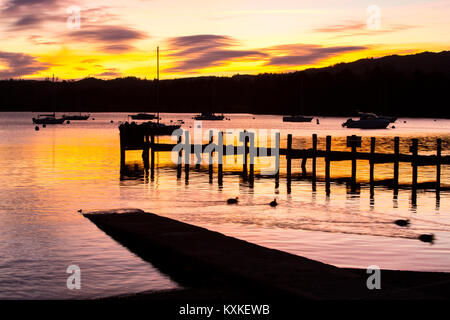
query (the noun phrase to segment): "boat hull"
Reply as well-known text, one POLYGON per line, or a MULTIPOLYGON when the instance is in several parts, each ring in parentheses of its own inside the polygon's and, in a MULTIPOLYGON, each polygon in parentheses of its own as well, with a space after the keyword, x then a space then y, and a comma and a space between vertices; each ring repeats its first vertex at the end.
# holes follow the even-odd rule
POLYGON ((62 118, 56 118, 52 119, 46 118, 38 119, 40 118, 32 118, 33 122, 33 124, 63 124, 66 119, 62 118))
POLYGON ((294 116, 293 116, 284 116, 283 118, 283 122, 311 122, 313 118, 313 117, 294 116))
POLYGON ((157 118, 158 117, 152 114, 138 114, 136 115, 130 115, 130 117, 134 120, 153 120, 157 118))
POLYGON ((390 123, 390 121, 386 120, 379 119, 369 120, 355 120, 349 119, 344 123, 341 125, 344 127, 350 128, 371 129, 386 129, 390 123))
POLYGON ((213 121, 217 121, 224 120, 224 116, 220 115, 221 116, 196 116, 195 115, 194 120, 213 121))

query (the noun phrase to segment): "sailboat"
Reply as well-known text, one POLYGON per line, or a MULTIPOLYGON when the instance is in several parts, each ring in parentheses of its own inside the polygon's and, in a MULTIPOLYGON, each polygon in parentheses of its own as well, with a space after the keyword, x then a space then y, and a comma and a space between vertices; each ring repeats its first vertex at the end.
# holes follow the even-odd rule
MULTIPOLYGON (((64 123, 66 119, 64 117, 60 118, 56 118, 56 115, 54 111, 53 113, 49 114, 38 114, 36 119, 33 116, 32 120, 33 124, 44 124, 42 125, 51 124, 62 124, 64 123)), ((55 110, 54 105, 54 89, 53 91, 52 100, 53 110, 55 110)), ((52 83, 54 83, 55 79, 54 74, 53 76, 52 83)))
POLYGON ((63 124, 66 119, 64 118, 56 118, 55 113, 51 113, 53 114, 40 114, 36 117, 38 118, 32 118, 33 124, 63 124))
POLYGON ((221 115, 213 113, 212 111, 214 104, 214 82, 212 82, 211 89, 211 111, 209 112, 203 112, 199 115, 197 115, 192 119, 197 120, 215 121, 219 121, 224 120, 225 117, 223 113, 221 115))
MULTIPOLYGON (((284 116, 283 118, 283 122, 311 122, 313 118, 314 117, 310 117, 297 114, 297 115, 284 116)), ((303 97, 303 79, 301 82, 301 92, 300 103, 303 97)))
MULTIPOLYGON (((173 132, 181 127, 181 125, 176 124, 172 125, 168 125, 160 122, 160 120, 159 111, 158 111, 156 116, 157 122, 155 122, 149 121, 142 124, 149 130, 151 134, 156 135, 171 135, 173 132)), ((157 102, 157 107, 159 107, 159 72, 159 47, 157 47, 157 92, 156 96, 157 102)))

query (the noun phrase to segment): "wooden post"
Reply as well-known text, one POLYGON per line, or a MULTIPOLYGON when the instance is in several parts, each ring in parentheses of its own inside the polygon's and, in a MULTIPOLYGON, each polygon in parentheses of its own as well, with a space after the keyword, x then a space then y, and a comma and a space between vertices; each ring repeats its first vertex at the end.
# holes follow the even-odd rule
POLYGON ((416 203, 417 195, 417 186, 418 170, 417 165, 418 145, 418 139, 414 138, 416 139, 412 139, 412 144, 411 148, 412 156, 412 163, 411 161, 412 168, 412 203, 415 207, 416 203))
POLYGON ((276 132, 275 137, 275 142, 277 150, 278 151, 276 157, 275 162, 276 160, 275 167, 276 165, 275 180, 275 189, 278 189, 279 187, 279 180, 280 162, 280 133, 278 132, 276 132))
POLYGON ((400 154, 399 147, 399 137, 395 137, 394 140, 394 183, 393 181, 394 187, 394 195, 398 195, 399 175, 399 152, 400 154))
POLYGON ((249 138, 246 133, 244 139, 243 158, 243 166, 242 173, 244 180, 247 180, 248 173, 247 171, 248 153, 248 148, 249 138))
MULTIPOLYGON (((153 133, 151 136, 151 141, 150 139, 151 145, 150 143, 151 149, 151 179, 155 178, 154 177, 155 161, 155 136, 153 133)), ((147 139, 148 141, 148 137, 147 135, 147 139)))
MULTIPOLYGON (((177 168, 177 179, 181 178, 181 172, 182 154, 182 149, 180 149, 179 153, 178 151, 177 168)), ((181 144, 182 140, 181 134, 177 139, 177 144, 181 144)))
POLYGON ((144 164, 144 168, 147 172, 149 168, 149 146, 150 148, 149 140, 149 136, 146 134, 145 133, 144 140, 144 144, 142 154, 142 156, 144 164))
POLYGON ((436 142, 437 142, 436 149, 436 191, 439 197, 440 188, 441 172, 441 155, 442 141, 439 137, 436 142))
POLYGON ((375 153, 376 139, 375 137, 371 137, 371 145, 370 150, 371 154, 370 163, 370 191, 371 197, 373 197, 374 189, 374 159, 375 153))
MULTIPOLYGON (((209 166, 208 170, 209 174, 209 182, 212 183, 213 177, 213 167, 214 155, 214 151, 211 151, 209 155, 209 166)), ((211 145, 213 142, 213 132, 211 129, 209 132, 209 144, 211 145)))
MULTIPOLYGON (((291 160, 292 144, 292 134, 288 134, 287 139, 287 151, 286 155, 287 165, 287 181, 288 189, 290 188, 291 180, 291 166, 292 158, 291 160)), ((288 192, 289 194, 289 189, 288 192)))
POLYGON ((330 162, 331 142, 331 136, 326 136, 326 145, 325 164, 325 170, 326 190, 326 194, 329 195, 330 193, 330 162))
POLYGON ((122 172, 125 168, 125 157, 126 153, 125 148, 125 140, 126 142, 125 135, 125 129, 124 127, 121 131, 120 129, 120 168, 122 172))
POLYGON ((185 141, 185 144, 188 144, 191 149, 191 150, 184 150, 185 154, 185 164, 184 168, 185 174, 185 180, 186 184, 188 184, 189 176, 190 165, 191 157, 192 146, 189 143, 189 134, 188 136, 184 136, 187 141, 185 141))
POLYGON ((251 143, 250 144, 252 147, 252 151, 249 156, 249 179, 250 187, 252 188, 254 185, 254 166, 255 158, 253 152, 254 152, 256 147, 255 138, 255 134, 256 133, 252 132, 250 134, 250 139, 251 143))
POLYGON ((355 191, 356 187, 356 182, 357 164, 357 159, 356 154, 357 144, 355 140, 356 139, 353 139, 351 144, 352 162, 351 181, 352 186, 351 187, 353 192, 355 191))
POLYGON ((223 132, 220 132, 219 135, 218 141, 218 145, 221 151, 220 153, 219 151, 218 166, 218 182, 219 186, 222 186, 223 182, 223 165, 224 141, 224 136, 223 132))
POLYGON ((313 150, 312 159, 312 183, 313 191, 316 191, 316 162, 317 144, 317 134, 313 134, 312 137, 312 152, 313 150))

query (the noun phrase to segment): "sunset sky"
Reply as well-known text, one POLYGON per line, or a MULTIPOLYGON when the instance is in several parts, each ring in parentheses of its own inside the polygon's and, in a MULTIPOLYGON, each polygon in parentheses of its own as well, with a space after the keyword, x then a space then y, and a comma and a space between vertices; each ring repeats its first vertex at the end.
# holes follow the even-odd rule
POLYGON ((156 75, 156 47, 161 46, 161 79, 203 75, 230 75, 238 73, 285 72, 351 61, 361 58, 426 51, 441 51, 450 49, 450 0, 444 0, 357 0, 270 0, 129 0, 125 1, 113 0, 88 1, 84 0, 0 0, 0 79, 10 78, 41 79, 54 75, 61 79, 78 79, 90 76, 107 79, 128 76, 153 79, 156 75), (81 9, 80 29, 76 29, 72 15, 67 9, 74 5, 81 9), (375 4, 380 10, 380 24, 378 29, 375 12, 368 7, 375 4))

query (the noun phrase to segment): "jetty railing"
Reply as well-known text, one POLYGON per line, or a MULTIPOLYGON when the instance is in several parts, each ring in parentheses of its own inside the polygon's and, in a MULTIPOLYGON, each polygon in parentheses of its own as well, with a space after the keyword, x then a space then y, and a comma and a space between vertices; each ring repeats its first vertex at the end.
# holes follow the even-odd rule
MULTIPOLYGON (((172 152, 178 149, 177 178, 181 178, 183 150, 185 154, 185 162, 184 169, 186 181, 189 179, 190 161, 186 155, 200 152, 208 155, 208 171, 211 182, 213 178, 213 163, 214 153, 217 152, 218 160, 217 168, 218 184, 223 185, 223 158, 228 155, 242 155, 242 176, 244 180, 249 182, 249 186, 253 187, 255 175, 254 173, 255 157, 276 156, 276 171, 273 175, 276 187, 279 187, 279 169, 280 157, 284 156, 286 160, 286 177, 289 194, 292 177, 292 160, 301 159, 301 176, 312 180, 313 190, 316 190, 317 172, 317 158, 325 158, 325 184, 326 194, 329 195, 331 181, 342 181, 342 179, 331 178, 330 167, 332 161, 351 161, 351 176, 349 180, 352 192, 357 190, 357 160, 368 160, 370 165, 369 182, 372 197, 375 185, 384 185, 394 188, 394 194, 398 194, 398 188, 412 188, 412 202, 415 203, 418 188, 435 188, 438 197, 441 189, 441 166, 450 164, 450 156, 442 156, 442 140, 438 138, 436 142, 436 155, 418 155, 418 138, 411 139, 410 154, 400 154, 400 137, 394 137, 394 153, 375 153, 376 137, 370 137, 370 152, 361 152, 357 150, 361 145, 361 137, 353 136, 347 137, 347 146, 351 151, 332 151, 332 136, 326 136, 325 150, 319 150, 317 134, 312 134, 312 148, 306 149, 293 149, 292 144, 292 134, 287 134, 287 148, 280 148, 280 134, 276 133, 276 148, 255 146, 255 137, 253 132, 246 132, 245 140, 242 145, 224 145, 223 133, 218 135, 216 148, 211 148, 214 142, 213 132, 209 131, 209 144, 184 144, 184 148, 178 148, 182 143, 181 134, 178 138, 177 144, 155 143, 155 133, 150 130, 143 130, 137 124, 136 126, 120 126, 121 170, 125 165, 125 150, 141 150, 145 169, 150 170, 152 179, 154 177, 155 157, 155 152, 172 152), (383 163, 393 163, 393 179, 375 180, 375 165, 383 163), (410 186, 399 185, 399 166, 401 162, 410 163, 412 168, 412 180, 410 186), (418 183, 418 169, 422 166, 436 166, 436 177, 434 182, 428 182, 418 183), (312 162, 312 171, 309 177, 305 165, 310 158, 312 162), (186 146, 190 146, 191 150, 186 153, 186 146)), ((196 163, 194 167, 199 168, 200 163, 196 163)))

